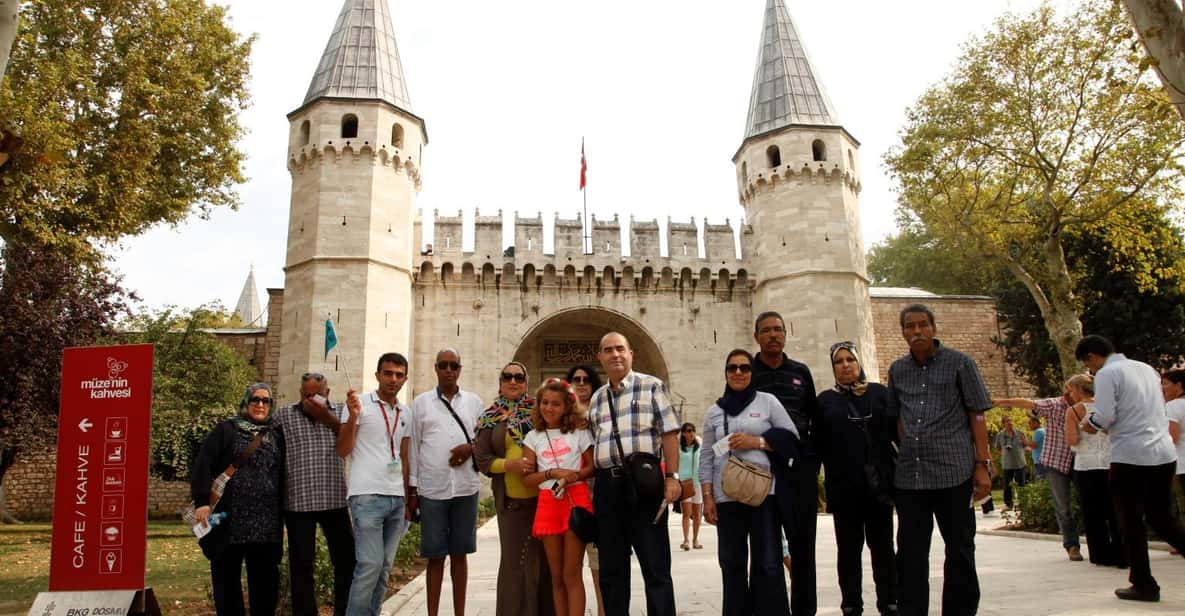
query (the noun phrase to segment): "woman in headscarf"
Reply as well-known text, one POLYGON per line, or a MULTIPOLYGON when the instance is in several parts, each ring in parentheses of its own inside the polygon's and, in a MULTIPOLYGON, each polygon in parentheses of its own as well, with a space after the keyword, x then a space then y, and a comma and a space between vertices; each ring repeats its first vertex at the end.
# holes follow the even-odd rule
POLYGON ((832 345, 830 353, 836 386, 818 395, 820 421, 815 433, 824 468, 827 509, 832 514, 837 544, 837 564, 842 614, 862 614, 862 552, 865 541, 869 548, 877 597, 877 607, 880 614, 896 614, 896 572, 893 542, 893 510, 888 490, 891 486, 892 443, 896 430, 895 423, 887 415, 889 390, 880 383, 868 383, 856 348, 850 341, 832 345), (876 477, 870 480, 869 471, 877 468, 876 477))
POLYGON ((475 442, 475 458, 481 471, 492 478, 491 486, 494 495, 501 552, 497 582, 496 616, 529 616, 554 614, 548 565, 540 541, 532 536, 532 525, 535 517, 538 489, 526 486, 521 479, 536 469, 523 456, 523 441, 532 428, 531 415, 537 401, 528 394, 528 378, 525 364, 511 361, 501 369, 499 376, 499 395, 478 420, 475 442))
POLYGON ((752 382, 752 354, 742 349, 734 349, 726 357, 724 368, 726 384, 723 396, 707 411, 702 432, 701 454, 698 475, 702 485, 704 520, 718 526, 718 557, 723 583, 722 612, 725 616, 737 614, 783 616, 790 611, 779 545, 780 526, 774 483, 760 505, 754 506, 736 501, 723 491, 723 472, 730 455, 749 463, 769 469, 771 447, 762 435, 772 428, 781 428, 797 434, 794 424, 783 406, 774 395, 757 391, 752 382))
POLYGON ((208 524, 213 513, 222 521, 202 542, 203 550, 210 559, 212 590, 216 612, 220 616, 236 616, 244 614, 241 583, 242 567, 246 561, 250 614, 269 615, 276 613, 279 584, 279 565, 282 555, 281 505, 284 451, 282 438, 272 425, 273 398, 271 388, 262 382, 247 387, 237 415, 215 426, 205 440, 194 463, 191 480, 191 490, 198 522, 208 524), (210 505, 211 487, 214 480, 233 464, 236 468, 215 506, 210 505))

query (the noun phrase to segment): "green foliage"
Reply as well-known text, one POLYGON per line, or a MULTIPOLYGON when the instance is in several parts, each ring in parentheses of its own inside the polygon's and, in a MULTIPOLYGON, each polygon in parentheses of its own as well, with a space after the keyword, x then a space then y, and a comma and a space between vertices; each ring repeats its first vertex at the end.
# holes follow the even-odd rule
MULTIPOLYGON (((989 32, 970 41, 947 79, 928 90, 908 112, 900 143, 884 159, 899 186, 899 218, 909 226, 918 225, 966 264, 989 262, 1007 271, 1031 295, 1058 356, 1062 374, 1077 370, 1072 349, 1081 335, 1081 299, 1073 293, 1076 281, 1065 260, 1066 235, 1076 229, 1105 228, 1113 245, 1137 260, 1147 255, 1147 245, 1127 234, 1129 227, 1121 223, 1133 212, 1150 209, 1163 212, 1180 200, 1180 152, 1185 138, 1179 128, 1179 116, 1133 50, 1131 30, 1115 2, 1088 0, 1063 17, 1048 3, 1027 15, 1006 15, 989 32)), ((1140 289, 1150 290, 1166 271, 1148 266, 1135 279, 1140 289)))
MULTIPOLYGON (((1021 528, 1038 532, 1053 533, 1059 533, 1049 482, 1042 480, 1034 480, 1017 490, 1017 505, 1021 512, 1021 528)), ((1072 514, 1075 520, 1081 522, 1082 514, 1078 501, 1076 486, 1071 490, 1072 514)))
POLYGON ((238 205, 233 185, 242 182, 243 155, 234 147, 244 132, 237 115, 248 103, 247 85, 252 38, 242 39, 227 23, 227 9, 201 0, 38 0, 22 6, 20 27, 0 97, 0 115, 25 142, 0 176, 0 238, 7 242, 22 237, 84 255, 94 255, 93 241, 110 241, 141 232, 158 223, 178 223, 195 210, 204 217, 216 208, 238 205))
POLYGON ((152 471, 167 480, 188 478, 192 457, 213 426, 234 414, 246 385, 256 378, 256 372, 231 348, 201 329, 224 321, 224 312, 217 305, 186 310, 171 308, 136 315, 125 326, 131 332, 120 337, 127 343, 154 343, 153 429, 152 434, 152 471))

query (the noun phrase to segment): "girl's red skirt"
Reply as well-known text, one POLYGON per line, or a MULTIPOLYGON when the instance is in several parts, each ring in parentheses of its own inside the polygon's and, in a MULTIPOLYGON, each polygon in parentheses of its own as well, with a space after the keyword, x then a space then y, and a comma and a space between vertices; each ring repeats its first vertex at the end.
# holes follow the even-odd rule
POLYGON ((532 530, 534 536, 539 537, 565 534, 569 528, 568 521, 572 506, 578 506, 592 512, 592 505, 590 491, 586 482, 578 482, 566 486, 564 495, 557 499, 549 489, 543 489, 539 491, 537 508, 532 530))

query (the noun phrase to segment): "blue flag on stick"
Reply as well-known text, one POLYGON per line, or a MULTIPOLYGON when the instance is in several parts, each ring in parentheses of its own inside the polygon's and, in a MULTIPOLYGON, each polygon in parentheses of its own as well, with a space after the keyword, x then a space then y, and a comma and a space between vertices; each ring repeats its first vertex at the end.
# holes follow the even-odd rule
POLYGON ((328 353, 337 345, 337 338, 333 324, 331 319, 327 319, 325 323, 325 344, 324 359, 327 360, 328 353))

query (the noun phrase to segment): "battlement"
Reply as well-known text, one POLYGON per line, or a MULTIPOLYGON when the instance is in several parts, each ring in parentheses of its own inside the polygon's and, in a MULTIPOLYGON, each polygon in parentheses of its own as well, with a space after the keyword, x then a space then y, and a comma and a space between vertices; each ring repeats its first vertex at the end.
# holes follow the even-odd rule
POLYGON ((768 190, 778 183, 785 182, 816 183, 829 184, 833 182, 841 182, 850 190, 858 195, 862 188, 859 178, 852 171, 843 169, 836 162, 829 170, 825 163, 803 163, 802 167, 795 168, 790 165, 784 165, 761 171, 752 172, 743 178, 743 190, 740 196, 740 201, 745 204, 755 195, 764 190, 768 190))
POLYGON ((336 143, 332 140, 322 146, 315 144, 298 147, 289 151, 287 166, 292 175, 303 174, 319 165, 366 164, 387 167, 396 173, 405 173, 415 185, 417 192, 421 187, 421 179, 419 170, 415 161, 399 149, 382 145, 377 148, 365 140, 360 144, 355 140, 346 140, 336 143))

